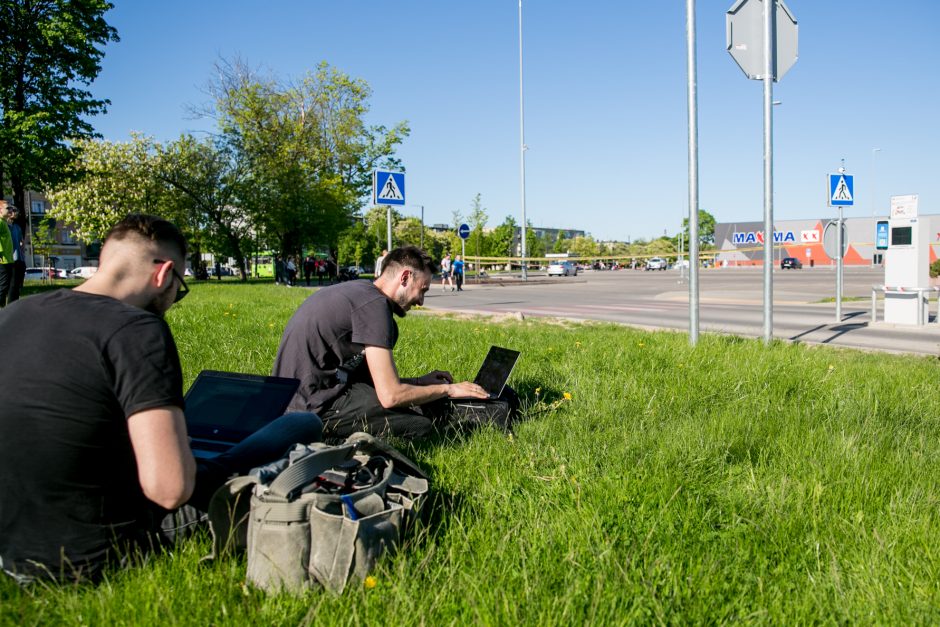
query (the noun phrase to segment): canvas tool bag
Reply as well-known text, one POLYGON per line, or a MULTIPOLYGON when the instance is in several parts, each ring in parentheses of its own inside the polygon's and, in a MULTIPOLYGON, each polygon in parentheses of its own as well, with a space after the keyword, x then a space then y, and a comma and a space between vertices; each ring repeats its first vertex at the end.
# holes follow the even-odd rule
POLYGON ((233 550, 247 550, 247 581, 270 591, 286 590, 300 591, 318 584, 336 594, 341 593, 350 579, 363 580, 384 552, 394 551, 428 494, 428 478, 409 460, 391 446, 365 433, 355 433, 344 444, 333 446, 322 444, 298 445, 287 458, 230 480, 215 493, 209 505, 209 518, 213 539, 212 559, 233 550), (324 492, 324 486, 334 488, 343 483, 343 476, 347 477, 346 486, 339 491, 324 492))

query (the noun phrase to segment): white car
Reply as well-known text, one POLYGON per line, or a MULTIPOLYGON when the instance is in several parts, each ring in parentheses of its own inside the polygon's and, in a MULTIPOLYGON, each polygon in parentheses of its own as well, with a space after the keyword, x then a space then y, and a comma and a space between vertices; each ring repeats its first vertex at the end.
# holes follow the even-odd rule
POLYGON ((38 281, 52 279, 63 279, 68 278, 68 275, 64 269, 56 269, 49 267, 30 267, 25 269, 24 281, 38 281))
POLYGON ((577 267, 572 261, 553 261, 549 264, 547 272, 548 276, 577 276, 577 267))
POLYGON ((82 267, 77 267, 69 271, 69 277, 75 279, 86 279, 90 277, 96 273, 99 267, 93 266, 80 266, 82 267))
POLYGON ((658 257, 652 257, 647 261, 645 269, 648 271, 653 270, 666 270, 668 265, 666 260, 662 258, 658 257))

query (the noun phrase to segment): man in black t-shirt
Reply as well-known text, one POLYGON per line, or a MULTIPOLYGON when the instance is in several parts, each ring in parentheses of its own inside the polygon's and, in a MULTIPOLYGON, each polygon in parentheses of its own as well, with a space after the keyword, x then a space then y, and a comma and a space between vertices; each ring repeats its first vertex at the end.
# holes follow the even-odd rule
POLYGON ((351 281, 317 291, 298 308, 285 329, 274 364, 273 375, 300 378, 301 385, 291 404, 291 409, 315 412, 323 419, 325 437, 340 438, 363 429, 374 434, 413 437, 426 436, 434 427, 434 401, 449 398, 488 398, 484 389, 472 382, 454 383, 449 371, 435 371, 414 379, 399 378, 392 351, 398 339, 398 327, 392 315, 403 317, 412 306, 422 305, 436 268, 428 256, 415 246, 394 249, 385 257, 381 274, 374 282, 351 281))

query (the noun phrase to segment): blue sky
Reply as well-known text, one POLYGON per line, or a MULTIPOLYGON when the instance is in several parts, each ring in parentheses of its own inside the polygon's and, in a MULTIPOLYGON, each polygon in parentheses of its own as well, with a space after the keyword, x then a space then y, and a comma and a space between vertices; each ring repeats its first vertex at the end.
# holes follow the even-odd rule
MULTIPOLYGON (((417 215, 424 204, 426 222, 449 222, 454 209, 467 213, 474 195, 480 193, 493 227, 509 215, 520 216, 518 53, 518 0, 401 0, 394 2, 355 0, 160 0, 119 0, 108 16, 122 40, 109 46, 93 92, 112 101, 108 114, 93 121, 108 140, 125 140, 133 130, 167 141, 182 133, 211 129, 211 121, 191 119, 187 107, 207 102, 204 88, 217 59, 237 57, 285 78, 298 77, 323 60, 372 86, 370 122, 388 124, 407 119, 413 132, 398 151, 407 171, 407 214, 417 215)), ((687 211, 687 146, 684 0, 524 0, 527 216, 534 225, 583 229, 602 240, 674 235, 687 211)), ((846 216, 886 215, 891 194, 920 194, 920 213, 940 213, 938 86, 940 3, 930 0, 891 3, 874 0, 786 0, 800 25, 799 60, 774 89, 775 107, 775 218, 790 219, 835 215, 826 207, 825 178, 844 162, 855 178, 856 205, 846 216)), ((700 205, 722 222, 762 220, 762 83, 747 79, 725 50, 725 15, 733 0, 697 1, 699 116, 700 205)))

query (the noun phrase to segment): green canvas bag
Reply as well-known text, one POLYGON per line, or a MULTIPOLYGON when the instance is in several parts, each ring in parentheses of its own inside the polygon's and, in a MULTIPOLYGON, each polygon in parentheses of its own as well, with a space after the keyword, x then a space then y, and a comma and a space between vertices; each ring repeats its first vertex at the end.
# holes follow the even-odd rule
POLYGON ((383 553, 395 550, 426 498, 429 490, 427 478, 415 464, 389 445, 365 433, 355 433, 343 445, 330 446, 319 443, 295 448, 290 463, 268 483, 253 475, 232 478, 214 494, 209 507, 209 520, 213 538, 213 559, 236 549, 247 551, 247 580, 262 589, 300 591, 319 584, 337 595, 342 592, 350 579, 363 580, 383 553), (348 485, 340 491, 324 492, 324 487, 337 487, 345 473, 352 473, 357 481, 366 475, 362 485, 348 485))

